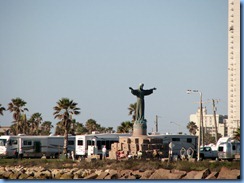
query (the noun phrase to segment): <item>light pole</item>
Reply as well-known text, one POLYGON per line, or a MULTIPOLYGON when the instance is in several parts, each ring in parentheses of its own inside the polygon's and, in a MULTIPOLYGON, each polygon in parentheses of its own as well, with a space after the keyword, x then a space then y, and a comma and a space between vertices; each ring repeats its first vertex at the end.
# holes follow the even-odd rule
POLYGON ((201 143, 203 147, 204 143, 203 130, 203 117, 202 102, 202 92, 201 92, 197 90, 187 90, 187 94, 195 93, 199 93, 200 97, 200 122, 199 126, 200 130, 199 129, 198 144, 198 162, 200 159, 200 143, 201 143), (200 141, 200 137, 201 139, 203 141, 200 141))
POLYGON ((169 122, 172 123, 173 123, 178 126, 179 130, 178 134, 179 132, 180 134, 180 127, 182 126, 177 123, 172 121, 169 122))

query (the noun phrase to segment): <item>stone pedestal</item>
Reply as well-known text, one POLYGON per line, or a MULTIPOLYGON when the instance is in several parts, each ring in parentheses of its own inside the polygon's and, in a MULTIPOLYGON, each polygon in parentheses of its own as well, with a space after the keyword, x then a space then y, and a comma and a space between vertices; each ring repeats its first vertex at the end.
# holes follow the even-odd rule
POLYGON ((147 135, 147 121, 146 119, 142 119, 144 120, 135 121, 133 127, 133 136, 142 136, 147 135))

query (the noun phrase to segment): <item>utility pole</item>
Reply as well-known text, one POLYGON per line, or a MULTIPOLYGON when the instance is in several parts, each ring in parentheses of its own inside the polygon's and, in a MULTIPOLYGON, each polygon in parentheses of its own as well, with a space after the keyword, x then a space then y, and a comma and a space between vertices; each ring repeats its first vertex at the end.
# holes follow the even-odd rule
POLYGON ((214 120, 215 130, 215 140, 217 145, 218 138, 217 134, 218 134, 217 124, 216 115, 216 111, 217 109, 215 105, 215 102, 218 102, 219 100, 212 99, 213 111, 214 120))
POLYGON ((155 133, 158 133, 158 118, 161 118, 161 116, 156 115, 155 128, 155 133))
POLYGON ((197 160, 200 161, 200 141, 201 143, 200 139, 201 137, 202 142, 202 146, 204 146, 204 142, 203 129, 203 118, 202 103, 202 92, 201 92, 197 90, 187 90, 187 94, 195 93, 199 93, 200 97, 200 121, 199 123, 200 129, 198 137, 198 141, 197 154, 197 160))
POLYGON ((203 93, 199 92, 200 96, 200 120, 201 126, 200 124, 201 136, 202 145, 204 148, 204 133, 203 118, 203 108, 202 103, 203 105, 202 98, 202 94, 203 93))
POLYGON ((158 131, 158 115, 156 115, 155 128, 156 134, 158 131))

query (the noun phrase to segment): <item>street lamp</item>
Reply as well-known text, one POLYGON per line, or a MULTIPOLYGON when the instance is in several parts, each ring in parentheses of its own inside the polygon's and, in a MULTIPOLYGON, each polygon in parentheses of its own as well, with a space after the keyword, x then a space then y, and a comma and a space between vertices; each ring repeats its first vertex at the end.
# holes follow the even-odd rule
POLYGON ((172 121, 169 122, 172 123, 173 123, 178 126, 179 130, 179 134, 180 132, 180 127, 182 126, 177 123, 172 121))
POLYGON ((200 97, 200 122, 199 127, 200 129, 198 139, 198 162, 200 159, 200 144, 201 141, 202 146, 204 145, 203 129, 203 117, 202 102, 202 92, 201 92, 197 90, 187 90, 187 94, 195 93, 199 93, 200 97), (201 140, 200 142, 200 137, 201 138, 202 142, 201 140))

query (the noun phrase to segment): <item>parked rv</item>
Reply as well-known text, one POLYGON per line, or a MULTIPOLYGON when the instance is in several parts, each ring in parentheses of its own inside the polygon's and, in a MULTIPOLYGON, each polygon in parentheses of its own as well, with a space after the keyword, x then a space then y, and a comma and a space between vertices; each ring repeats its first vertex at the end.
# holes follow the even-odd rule
MULTIPOLYGON (((0 156, 5 157, 16 157, 16 154, 19 154, 19 152, 22 152, 24 158, 39 158, 43 156, 44 155, 48 158, 58 158, 61 153, 62 153, 63 149, 64 141, 64 137, 62 136, 33 136, 23 135, 11 136, 8 135, 4 136, 0 136, 0 156)), ((75 147, 75 137, 73 136, 68 136, 68 150, 69 152, 74 151, 75 147)))
POLYGON ((235 156, 240 154, 240 142, 236 140, 234 140, 230 137, 223 137, 219 139, 217 144, 218 148, 218 158, 221 160, 231 160, 235 159, 235 156))
POLYGON ((126 134, 116 133, 99 133, 93 132, 92 134, 78 135, 77 134, 75 138, 76 144, 75 152, 76 158, 80 158, 85 157, 92 155, 102 155, 102 149, 105 144, 107 151, 107 156, 110 149, 111 151, 111 144, 116 143, 114 142, 119 142, 119 137, 131 136, 131 134, 125 133, 126 134))
POLYGON ((197 151, 197 142, 198 136, 179 134, 159 134, 153 135, 155 134, 149 134, 148 137, 151 138, 163 139, 162 140, 164 152, 164 157, 168 157, 169 144, 171 143, 172 152, 172 156, 183 157, 181 156, 190 157, 196 157, 197 151), (187 153, 190 152, 192 153, 187 153))

